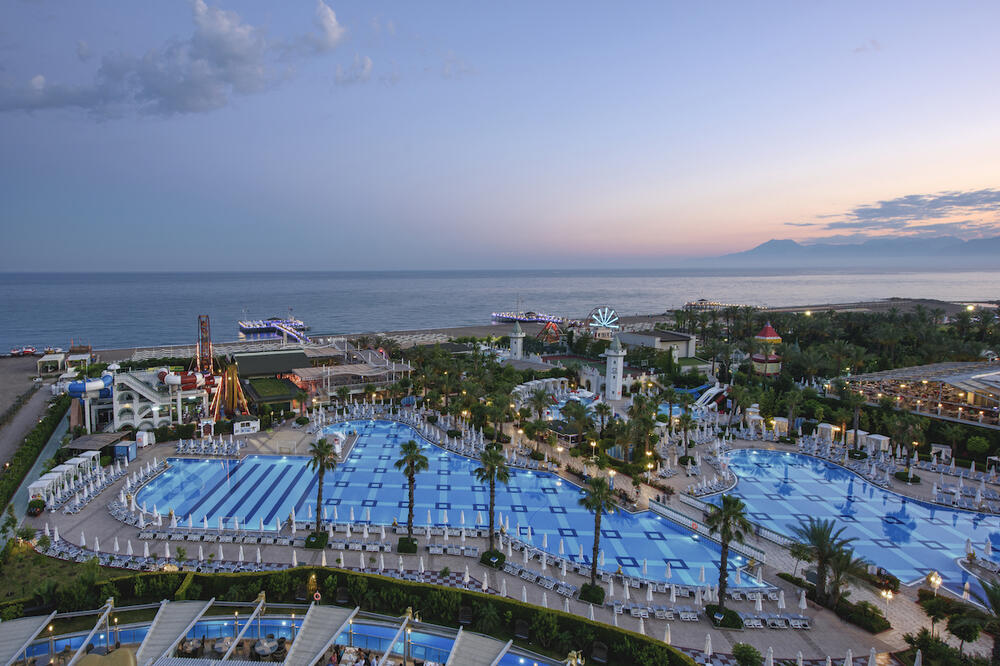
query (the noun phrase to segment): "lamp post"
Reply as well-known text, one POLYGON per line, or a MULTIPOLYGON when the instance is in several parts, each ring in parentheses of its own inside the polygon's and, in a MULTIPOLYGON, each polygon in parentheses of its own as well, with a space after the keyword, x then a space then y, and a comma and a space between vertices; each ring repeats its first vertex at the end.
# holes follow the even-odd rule
POLYGON ((611 490, 614 490, 614 481, 616 474, 616 470, 610 468, 608 472, 609 480, 609 486, 611 490))
POLYGON ((50 624, 48 628, 49 636, 49 649, 50 663, 54 663, 54 636, 53 632, 55 626, 50 624))
POLYGON ((942 584, 943 580, 940 574, 936 571, 932 571, 928 576, 927 580, 933 590, 935 597, 939 588, 942 584))
POLYGON ((881 595, 885 602, 885 612, 887 618, 888 616, 888 609, 889 603, 893 597, 893 593, 891 589, 884 589, 881 591, 881 595))

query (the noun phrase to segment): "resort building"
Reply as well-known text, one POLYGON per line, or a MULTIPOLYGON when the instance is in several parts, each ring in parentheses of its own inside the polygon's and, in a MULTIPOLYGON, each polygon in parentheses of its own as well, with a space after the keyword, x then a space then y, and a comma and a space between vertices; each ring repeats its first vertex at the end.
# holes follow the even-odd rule
POLYGON ((618 334, 619 341, 627 347, 644 347, 653 349, 657 351, 671 351, 675 360, 696 357, 696 336, 684 333, 672 331, 652 331, 648 333, 635 333, 623 332, 618 334))
POLYGON ((513 330, 510 336, 510 358, 514 360, 519 360, 523 359, 523 344, 525 335, 518 321, 515 321, 513 330))
POLYGON ((207 386, 170 385, 162 382, 156 370, 121 372, 115 374, 112 399, 115 431, 127 426, 140 430, 146 430, 194 421, 208 413, 211 387, 207 386))
POLYGON ((858 375, 847 378, 849 388, 863 393, 869 402, 876 403, 887 396, 895 400, 899 408, 919 413, 924 416, 973 422, 979 424, 997 426, 1000 413, 1000 364, 993 362, 945 362, 920 366, 914 366, 858 375))
POLYGON ((610 345, 604 354, 606 358, 605 387, 605 392, 607 400, 612 401, 622 400, 623 375, 624 361, 626 352, 622 346, 619 337, 615 336, 610 345))

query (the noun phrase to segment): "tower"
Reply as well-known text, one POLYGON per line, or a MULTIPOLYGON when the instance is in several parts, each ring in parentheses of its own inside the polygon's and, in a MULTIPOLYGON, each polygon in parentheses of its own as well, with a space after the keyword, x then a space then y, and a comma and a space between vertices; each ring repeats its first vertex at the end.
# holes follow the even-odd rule
POLYGON ((210 330, 210 323, 208 315, 198 315, 198 322, 199 337, 197 349, 196 371, 213 374, 213 353, 210 330))
POLYGON ((518 321, 515 320, 514 324, 514 328, 510 336, 510 359, 519 360, 523 359, 523 343, 525 335, 518 321))
POLYGON ((622 400, 623 372, 624 358, 626 354, 617 335, 615 335, 610 345, 604 353, 606 360, 605 391, 607 400, 622 400))
POLYGON ((768 321, 763 329, 755 336, 754 342, 758 349, 751 357, 754 373, 766 376, 772 376, 780 374, 781 370, 782 358, 776 352, 776 346, 782 343, 782 339, 768 321))

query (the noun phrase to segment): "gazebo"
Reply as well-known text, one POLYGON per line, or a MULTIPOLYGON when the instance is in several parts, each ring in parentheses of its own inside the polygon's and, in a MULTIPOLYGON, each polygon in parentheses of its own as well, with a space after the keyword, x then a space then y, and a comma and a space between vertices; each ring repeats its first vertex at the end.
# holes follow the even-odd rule
POLYGON ((867 437, 867 444, 871 447, 883 452, 890 450, 890 438, 887 436, 879 434, 869 434, 867 437))

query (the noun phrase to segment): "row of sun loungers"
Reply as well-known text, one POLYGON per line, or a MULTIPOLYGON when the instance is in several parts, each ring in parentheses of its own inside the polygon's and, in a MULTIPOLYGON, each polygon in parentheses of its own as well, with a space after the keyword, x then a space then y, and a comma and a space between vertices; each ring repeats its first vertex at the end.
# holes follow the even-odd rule
POLYGON ((561 595, 567 597, 572 597, 576 594, 578 590, 577 586, 565 582, 527 568, 512 562, 505 562, 503 568, 504 572, 510 575, 515 576, 527 582, 539 584, 544 588, 548 590, 552 590, 561 595))
POLYGON ((240 440, 234 440, 230 442, 221 442, 209 440, 180 440, 175 448, 178 455, 192 455, 215 456, 231 457, 238 456, 241 448, 246 444, 240 440))
MULTIPOLYGON (((80 511, 88 504, 99 496, 101 492, 124 476, 128 474, 127 468, 123 468, 119 472, 109 471, 105 473, 100 481, 78 481, 72 488, 53 503, 50 509, 54 511, 62 507, 65 514, 74 514, 80 511)), ((108 470, 114 470, 110 466, 108 470)))
POLYGON ((780 629, 794 628, 795 629, 811 629, 811 618, 798 614, 751 613, 737 612, 745 629, 761 629, 765 628, 780 629))
POLYGON ((460 555, 468 557, 479 558, 479 548, 471 546, 463 546, 458 543, 434 543, 426 545, 430 554, 439 554, 460 555))

